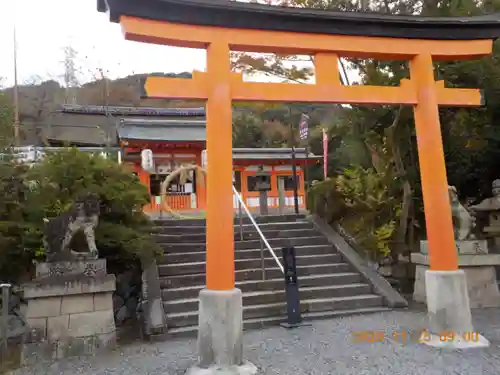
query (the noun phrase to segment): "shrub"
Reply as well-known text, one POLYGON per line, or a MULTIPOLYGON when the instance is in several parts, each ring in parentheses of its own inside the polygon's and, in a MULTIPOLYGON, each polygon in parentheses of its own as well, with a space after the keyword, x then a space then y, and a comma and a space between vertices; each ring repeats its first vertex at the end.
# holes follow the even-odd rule
POLYGON ((312 211, 327 220, 330 224, 335 223, 339 224, 351 235, 355 238, 360 247, 364 249, 373 261, 387 256, 390 252, 391 241, 396 228, 396 222, 399 216, 400 208, 400 202, 389 189, 388 176, 384 173, 378 173, 371 169, 364 169, 360 167, 345 169, 343 174, 316 184, 309 191, 309 206, 312 211))
POLYGON ((312 212, 317 214, 324 219, 330 224, 337 222, 346 214, 347 207, 341 193, 336 188, 336 178, 330 178, 324 181, 316 183, 309 188, 307 198, 307 206, 312 212))
MULTIPOLYGON (((150 236, 151 225, 149 220, 142 210, 143 206, 150 200, 146 187, 141 184, 137 178, 122 165, 98 155, 94 155, 71 148, 48 154, 43 160, 29 168, 24 170, 20 178, 25 182, 20 184, 22 193, 12 196, 12 201, 18 202, 5 210, 9 212, 8 216, 16 219, 7 222, 15 222, 16 229, 11 240, 18 245, 11 247, 10 256, 0 261, 0 272, 10 258, 24 254, 18 259, 25 269, 30 267, 32 259, 43 259, 45 249, 43 247, 43 219, 56 216, 71 206, 79 195, 85 192, 93 192, 99 194, 101 201, 101 212, 99 224, 96 233, 96 241, 100 256, 109 260, 110 265, 118 267, 134 266, 138 259, 150 259, 161 253, 161 249, 150 236), (16 221, 21 216, 22 220, 16 221)), ((2 173, 0 180, 5 185, 7 181, 2 173)), ((12 165, 4 168, 13 168, 12 165)))

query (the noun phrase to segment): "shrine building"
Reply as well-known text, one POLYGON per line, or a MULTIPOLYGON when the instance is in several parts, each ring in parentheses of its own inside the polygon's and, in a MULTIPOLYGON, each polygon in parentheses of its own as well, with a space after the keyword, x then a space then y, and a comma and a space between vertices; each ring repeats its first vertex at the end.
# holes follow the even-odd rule
MULTIPOLYGON (((52 146, 67 144, 78 146, 120 147, 120 160, 130 168, 148 188, 150 193, 150 203, 144 208, 147 213, 161 212, 161 192, 160 185, 170 173, 180 166, 188 164, 195 164, 204 167, 206 156, 206 128, 204 108, 161 108, 64 105, 53 116, 47 137, 52 146), (141 151, 145 149, 149 149, 153 152, 154 168, 150 173, 141 167, 141 151)), ((278 180, 283 179, 285 206, 292 208, 294 204, 294 184, 292 164, 292 150, 288 148, 233 148, 233 168, 234 184, 249 209, 259 209, 259 192, 256 187, 258 179, 265 179, 270 187, 267 193, 269 209, 277 208, 279 203, 278 180)), ((176 211, 202 210, 206 209, 206 181, 198 181, 196 173, 192 173, 189 179, 182 184, 179 179, 169 186, 166 197, 168 206, 176 211)), ((295 148, 295 159, 297 175, 299 208, 305 208, 304 166, 319 163, 321 157, 311 154, 305 155, 305 148, 295 148)), ((236 196, 234 197, 234 209, 238 207, 236 196)))

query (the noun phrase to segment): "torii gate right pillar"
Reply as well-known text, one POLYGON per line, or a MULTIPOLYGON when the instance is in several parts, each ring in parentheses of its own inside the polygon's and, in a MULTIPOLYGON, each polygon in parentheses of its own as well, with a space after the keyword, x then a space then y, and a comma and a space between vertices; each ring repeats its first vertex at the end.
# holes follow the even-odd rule
MULTIPOLYGON (((417 103, 414 107, 414 112, 423 198, 424 202, 427 235, 429 243, 432 248, 429 252, 430 260, 430 270, 426 271, 425 277, 429 325, 429 331, 434 334, 430 337, 422 337, 422 341, 428 345, 440 347, 447 346, 458 348, 471 346, 472 343, 461 339, 465 332, 473 332, 472 320, 466 280, 464 271, 458 269, 458 258, 452 228, 452 219, 449 200, 448 188, 439 116, 437 89, 434 89, 435 82, 432 56, 428 54, 416 56, 410 60, 410 71, 411 81, 416 85, 417 103), (450 342, 441 340, 441 334, 454 335, 455 339, 450 342)), ((489 346, 489 342, 483 336, 479 336, 479 341, 472 345, 482 347, 489 346)))

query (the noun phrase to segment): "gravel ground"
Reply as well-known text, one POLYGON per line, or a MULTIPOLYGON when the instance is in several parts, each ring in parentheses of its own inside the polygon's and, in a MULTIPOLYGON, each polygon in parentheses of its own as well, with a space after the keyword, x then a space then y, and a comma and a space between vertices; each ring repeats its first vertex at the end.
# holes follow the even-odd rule
MULTIPOLYGON (((257 365, 261 374, 272 375, 276 374, 319 375, 333 374, 344 375, 406 374, 410 375, 487 374, 497 374, 500 367, 500 309, 483 309, 474 313, 475 329, 486 336, 491 342, 491 347, 486 349, 473 349, 463 352, 455 352, 433 349, 412 340, 426 324, 425 313, 417 311, 396 311, 313 322, 312 326, 306 326, 290 331, 279 327, 245 333, 245 358, 257 365), (362 330, 384 331, 387 339, 378 343, 353 342, 353 332, 362 330), (406 343, 394 338, 394 332, 406 332, 409 338, 406 343)), ((16 370, 11 375, 57 374, 64 375, 99 375, 110 374, 137 375, 166 375, 183 374, 187 368, 196 362, 196 339, 179 339, 160 343, 137 343, 121 348, 115 352, 82 359, 65 360, 54 364, 16 370)))

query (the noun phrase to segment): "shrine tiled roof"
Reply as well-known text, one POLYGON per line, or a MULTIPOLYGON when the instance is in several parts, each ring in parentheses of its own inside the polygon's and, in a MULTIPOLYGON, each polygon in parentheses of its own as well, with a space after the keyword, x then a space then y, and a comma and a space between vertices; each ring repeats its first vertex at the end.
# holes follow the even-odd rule
MULTIPOLYGON (((292 160, 292 148, 233 148, 233 159, 236 160, 292 160)), ((295 158, 299 160, 306 159, 306 148, 295 148, 295 158)), ((307 158, 312 159, 318 159, 322 156, 317 156, 310 152, 308 152, 307 158)))
POLYGON ((52 143, 64 143, 75 144, 94 145, 98 146, 108 144, 117 145, 116 134, 116 119, 112 116, 100 116, 85 114, 64 113, 57 111, 51 115, 50 122, 46 130, 46 138, 52 143))
POLYGON ((140 118, 121 118, 117 129, 119 138, 125 140, 171 141, 192 142, 206 142, 206 126, 204 120, 193 120, 183 119, 169 120, 159 119, 151 120, 140 118))
POLYGON ((66 104, 60 106, 57 111, 62 113, 75 114, 96 115, 127 116, 134 116, 147 117, 151 116, 158 117, 205 117, 205 110, 203 107, 197 108, 167 108, 145 107, 113 106, 83 105, 71 104, 73 105, 66 104))
POLYGON ((447 40, 497 39, 500 35, 500 14, 459 17, 433 17, 389 15, 372 12, 343 12, 320 9, 286 7, 227 0, 97 0, 97 9, 102 12, 109 12, 111 21, 119 22, 121 16, 129 16, 184 24, 233 28, 268 30, 323 34, 361 36, 447 40))
MULTIPOLYGON (((162 108, 88 105, 62 105, 52 114, 50 123, 46 132, 46 138, 52 143, 65 143, 87 145, 118 145, 118 130, 121 123, 131 124, 130 120, 137 125, 142 125, 141 129, 136 129, 135 134, 143 130, 145 124, 152 124, 151 129, 146 129, 144 135, 157 137, 162 130, 158 128, 159 124, 170 126, 181 123, 188 123, 204 119, 205 113, 205 108, 162 108)), ((203 125, 202 135, 193 133, 193 128, 182 128, 187 131, 186 136, 191 136, 205 140, 204 121, 200 121, 203 125)), ((181 137, 178 129, 174 126, 169 133, 173 137, 181 137)), ((135 132, 128 127, 125 131, 129 131, 132 136, 135 132)), ((163 138, 166 135, 163 130, 163 138)))

